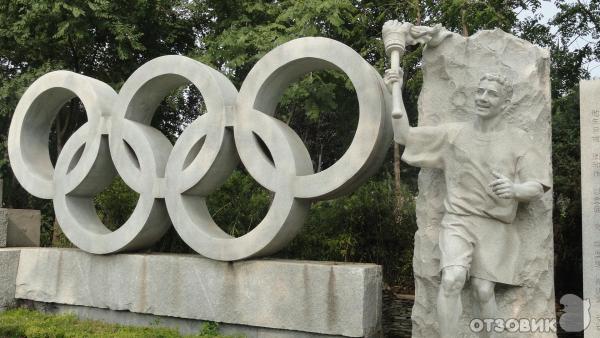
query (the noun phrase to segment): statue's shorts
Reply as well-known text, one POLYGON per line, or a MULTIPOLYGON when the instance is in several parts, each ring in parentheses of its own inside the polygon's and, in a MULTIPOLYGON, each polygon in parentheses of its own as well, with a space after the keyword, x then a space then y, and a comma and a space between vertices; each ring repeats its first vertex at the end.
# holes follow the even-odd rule
POLYGON ((442 219, 439 237, 439 245, 441 257, 440 262, 440 270, 450 266, 462 266, 466 268, 469 276, 506 284, 515 284, 520 242, 514 224, 507 224, 494 219, 478 216, 466 216, 446 213, 442 219))

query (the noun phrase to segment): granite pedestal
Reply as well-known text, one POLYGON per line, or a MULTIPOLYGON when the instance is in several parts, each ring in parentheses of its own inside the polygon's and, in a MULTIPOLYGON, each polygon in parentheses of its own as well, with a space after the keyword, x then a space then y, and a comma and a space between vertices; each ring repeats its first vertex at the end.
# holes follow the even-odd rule
POLYGON ((88 318, 101 320, 130 318, 128 322, 143 323, 145 318, 169 318, 172 325, 185 327, 202 320, 218 322, 230 332, 241 325, 240 332, 255 332, 249 336, 307 337, 320 336, 375 337, 379 335, 381 316, 381 267, 376 265, 282 260, 253 260, 231 263, 215 261, 194 255, 154 254, 125 254, 102 256, 94 255, 75 249, 41 248, 24 248, 20 250, 0 249, 0 256, 9 260, 12 268, 17 264, 19 270, 2 282, 5 295, 14 292, 14 298, 33 301, 39 304, 52 304, 51 309, 69 311, 88 318), (119 311, 117 315, 110 311, 119 311))

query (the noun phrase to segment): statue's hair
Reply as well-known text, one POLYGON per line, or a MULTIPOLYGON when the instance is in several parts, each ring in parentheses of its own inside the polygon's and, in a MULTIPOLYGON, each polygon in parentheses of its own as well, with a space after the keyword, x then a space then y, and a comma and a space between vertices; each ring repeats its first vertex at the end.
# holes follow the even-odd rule
POLYGON ((499 83, 502 87, 504 93, 507 99, 511 99, 513 94, 513 89, 512 84, 506 76, 496 73, 486 73, 481 77, 480 82, 485 80, 492 81, 499 83))

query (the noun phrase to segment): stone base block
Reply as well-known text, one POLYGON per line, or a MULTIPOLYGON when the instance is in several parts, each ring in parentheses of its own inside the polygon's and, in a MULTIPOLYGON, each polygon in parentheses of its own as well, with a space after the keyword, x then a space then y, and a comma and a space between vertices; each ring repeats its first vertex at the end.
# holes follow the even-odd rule
POLYGON ((15 305, 15 284, 19 262, 20 250, 18 249, 0 249, 0 312, 15 305))
MULTIPOLYGON (((85 320, 92 320, 115 324, 130 326, 151 327, 166 327, 176 329, 183 335, 192 335, 197 334, 202 328, 206 321, 135 313, 127 311, 119 311, 81 306, 27 301, 26 306, 31 306, 38 311, 53 314, 73 314, 80 319, 85 320)), ((224 335, 241 335, 246 338, 332 338, 341 336, 318 334, 298 331, 266 328, 241 325, 219 323, 219 332, 224 335)))
POLYGON ((254 260, 231 263, 215 261, 194 255, 148 254, 123 254, 107 256, 97 256, 74 249, 27 248, 21 250, 16 281, 16 298, 51 303, 115 310, 124 310, 136 313, 215 322, 315 334, 354 337, 371 337, 380 335, 382 278, 380 265, 278 260, 254 260))
POLYGON ((39 210, 20 209, 0 209, 0 247, 40 247, 41 213, 39 210))

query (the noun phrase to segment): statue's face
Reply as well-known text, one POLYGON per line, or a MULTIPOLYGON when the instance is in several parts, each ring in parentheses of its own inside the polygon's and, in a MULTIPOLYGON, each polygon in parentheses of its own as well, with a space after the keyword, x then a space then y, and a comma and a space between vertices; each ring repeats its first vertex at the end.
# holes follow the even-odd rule
POLYGON ((486 119, 495 117, 496 116, 503 112, 508 102, 506 98, 501 84, 495 81, 483 80, 480 83, 476 93, 475 103, 476 107, 476 114, 482 118, 486 119))

